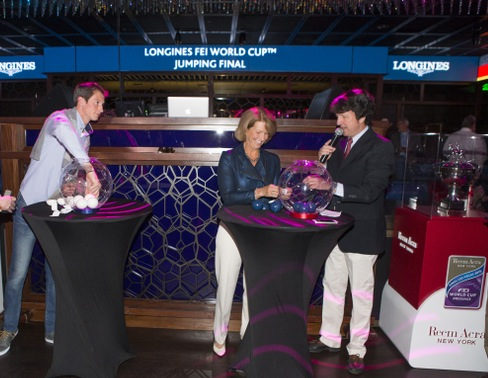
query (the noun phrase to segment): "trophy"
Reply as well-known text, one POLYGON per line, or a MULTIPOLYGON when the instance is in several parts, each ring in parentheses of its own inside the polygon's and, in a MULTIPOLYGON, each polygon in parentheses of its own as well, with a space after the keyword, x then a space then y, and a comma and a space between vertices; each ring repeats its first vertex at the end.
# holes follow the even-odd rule
POLYGON ((448 211, 467 211, 467 201, 466 188, 475 176, 477 171, 477 165, 466 160, 463 150, 457 144, 453 146, 450 144, 449 149, 451 152, 447 161, 440 163, 438 173, 442 181, 447 185, 448 193, 446 197, 440 201, 438 208, 439 211, 447 212, 448 211))

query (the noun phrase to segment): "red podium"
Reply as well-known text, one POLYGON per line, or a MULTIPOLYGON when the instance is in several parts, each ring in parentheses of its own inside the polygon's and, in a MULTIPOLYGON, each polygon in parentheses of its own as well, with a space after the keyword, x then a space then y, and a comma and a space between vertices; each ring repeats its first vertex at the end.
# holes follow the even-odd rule
POLYGON ((488 214, 473 209, 457 215, 445 215, 432 211, 432 206, 420 207, 415 209, 403 207, 396 209, 389 280, 384 288, 379 322, 380 326, 404 356, 412 367, 470 371, 488 371, 488 360, 484 350, 485 314, 487 295, 485 281, 488 252, 488 214))

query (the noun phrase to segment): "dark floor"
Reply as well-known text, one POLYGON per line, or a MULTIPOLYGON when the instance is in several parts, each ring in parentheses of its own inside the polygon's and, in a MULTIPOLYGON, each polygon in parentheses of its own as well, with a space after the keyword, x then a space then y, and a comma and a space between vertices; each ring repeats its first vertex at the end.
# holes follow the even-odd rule
MULTIPOLYGON (((228 351, 226 357, 220 358, 213 354, 211 347, 212 343, 212 334, 208 331, 192 331, 134 328, 128 328, 129 339, 136 357, 125 362, 119 368, 117 378, 135 377, 142 378, 150 377, 173 378, 224 378, 240 341, 237 333, 229 334, 228 351)), ((10 352, 0 358, 0 378, 30 378, 45 377, 51 362, 52 346, 44 342, 43 323, 28 323, 20 325, 19 335, 14 339, 10 352)), ((360 377, 369 378, 480 378, 486 375, 480 372, 458 372, 439 370, 411 369, 402 356, 379 329, 375 329, 377 334, 368 341, 368 353, 366 357, 367 371, 360 377)), ((315 377, 325 378, 352 377, 344 368, 348 353, 343 349, 342 353, 312 355, 315 377)))

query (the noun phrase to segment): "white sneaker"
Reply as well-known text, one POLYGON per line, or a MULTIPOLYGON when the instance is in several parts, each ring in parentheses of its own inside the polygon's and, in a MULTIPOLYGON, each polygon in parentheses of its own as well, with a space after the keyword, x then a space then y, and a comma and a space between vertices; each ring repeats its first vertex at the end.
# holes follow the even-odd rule
POLYGON ((4 355, 5 354, 9 351, 11 342, 14 339, 18 332, 18 329, 14 332, 10 332, 3 330, 1 331, 0 332, 0 356, 4 355))

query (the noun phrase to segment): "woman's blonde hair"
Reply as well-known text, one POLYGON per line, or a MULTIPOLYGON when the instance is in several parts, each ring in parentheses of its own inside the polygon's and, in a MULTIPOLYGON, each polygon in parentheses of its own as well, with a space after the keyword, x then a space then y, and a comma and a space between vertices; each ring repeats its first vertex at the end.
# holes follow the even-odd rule
POLYGON ((245 141, 246 137, 246 131, 254 126, 255 122, 261 121, 265 123, 265 127, 267 132, 268 132, 269 136, 266 142, 270 140, 277 132, 277 127, 276 120, 273 114, 268 110, 262 107, 254 107, 245 111, 240 118, 238 126, 234 133, 236 139, 241 142, 245 141))

